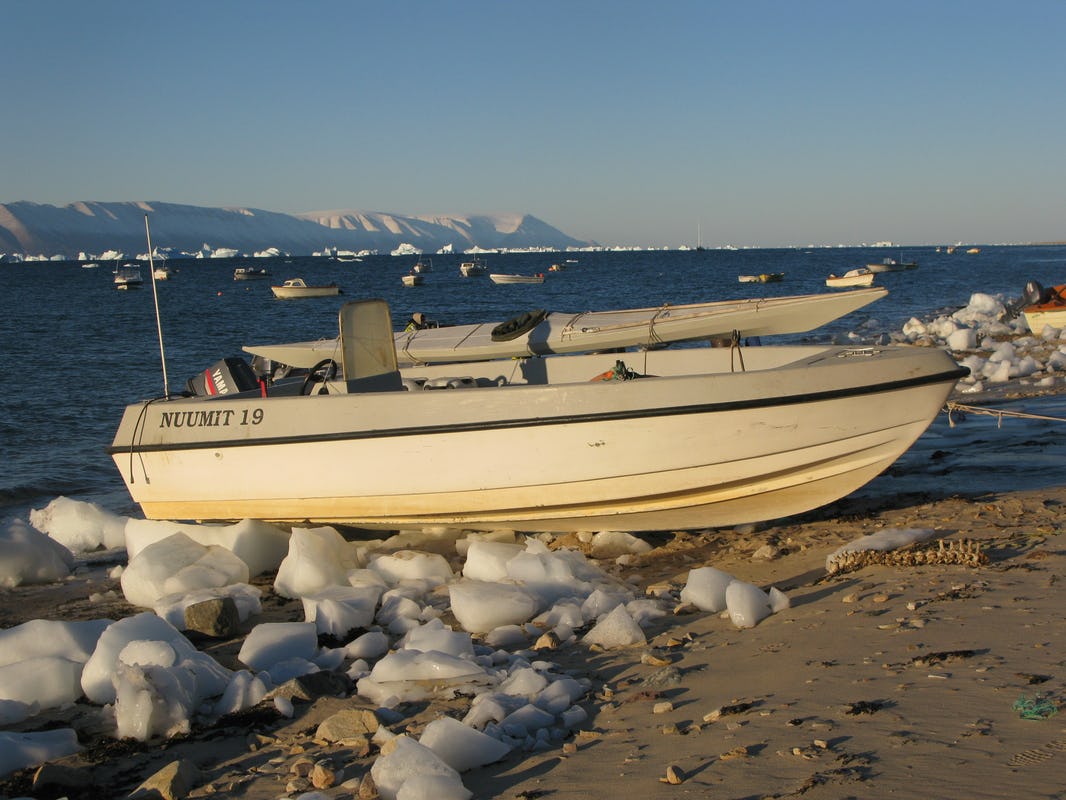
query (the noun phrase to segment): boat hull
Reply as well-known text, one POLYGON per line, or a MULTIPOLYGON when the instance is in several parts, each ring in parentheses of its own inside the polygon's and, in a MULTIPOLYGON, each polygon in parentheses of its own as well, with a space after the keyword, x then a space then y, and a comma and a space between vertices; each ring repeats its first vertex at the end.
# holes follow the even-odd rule
POLYGON ((522 275, 500 274, 490 274, 489 276, 491 281, 496 284, 542 284, 544 281, 544 275, 522 275))
POLYGON ((339 295, 339 288, 335 286, 304 286, 300 287, 272 286, 271 288, 274 295, 277 299, 290 299, 335 296, 339 295))
MULTIPOLYGON (((922 349, 768 348, 745 349, 747 372, 731 372, 729 350, 702 348, 639 354, 629 366, 654 376, 621 382, 588 380, 613 365, 618 354, 463 365, 473 389, 282 397, 197 398, 136 404, 128 408, 110 451, 133 497, 148 518, 214 520, 257 519, 381 528, 440 527, 566 531, 610 529, 632 531, 715 527, 784 517, 828 504, 865 484, 901 455, 934 419, 956 380, 965 373, 942 351, 922 349)), ((448 369, 440 366, 420 370, 430 382, 448 369)))

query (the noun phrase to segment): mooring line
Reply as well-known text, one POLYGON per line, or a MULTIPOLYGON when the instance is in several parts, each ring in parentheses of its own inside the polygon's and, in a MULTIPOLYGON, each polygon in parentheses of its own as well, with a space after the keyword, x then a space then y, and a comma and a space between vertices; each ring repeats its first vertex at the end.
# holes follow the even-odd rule
POLYGON ((961 404, 956 402, 948 402, 945 406, 950 426, 954 427, 955 423, 951 413, 957 411, 979 415, 997 417, 997 427, 1002 427, 1003 417, 1060 422, 1066 422, 1066 418, 1043 415, 1019 411, 1013 411, 961 404))

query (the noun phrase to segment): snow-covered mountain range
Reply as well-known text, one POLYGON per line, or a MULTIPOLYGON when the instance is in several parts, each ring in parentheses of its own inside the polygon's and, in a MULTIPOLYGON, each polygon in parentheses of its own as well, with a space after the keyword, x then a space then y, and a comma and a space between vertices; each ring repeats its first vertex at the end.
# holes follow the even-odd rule
POLYGON ((561 250, 588 245, 528 214, 493 214, 458 216, 412 216, 366 211, 319 211, 293 215, 252 208, 216 208, 158 202, 80 202, 59 206, 21 201, 0 205, 0 253, 73 258, 79 253, 96 254, 111 250, 129 253, 146 252, 145 215, 149 216, 154 246, 189 253, 200 252, 206 243, 213 249, 226 248, 249 254, 273 248, 294 255, 306 255, 330 249, 389 252, 406 243, 420 251, 433 252, 449 247, 454 251, 540 248, 561 250))

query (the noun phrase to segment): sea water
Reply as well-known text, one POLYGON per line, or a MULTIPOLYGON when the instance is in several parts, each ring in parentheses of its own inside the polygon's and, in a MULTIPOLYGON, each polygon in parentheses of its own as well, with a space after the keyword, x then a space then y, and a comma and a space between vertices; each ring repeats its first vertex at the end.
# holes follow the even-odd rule
MULTIPOLYGON (((1028 279, 1051 285, 1066 282, 1066 246, 982 247, 978 254, 936 252, 935 248, 837 248, 490 254, 483 256, 491 273, 545 273, 544 284, 495 286, 487 277, 460 278, 458 265, 469 256, 437 255, 422 287, 403 287, 401 279, 415 263, 415 257, 370 256, 353 263, 319 258, 172 260, 173 276, 156 284, 169 389, 180 392, 186 380, 221 358, 241 354, 241 346, 329 338, 337 334, 337 312, 343 300, 376 297, 388 300, 398 330, 415 310, 446 325, 502 320, 534 308, 572 312, 824 292, 826 276, 890 257, 919 263, 918 269, 878 275, 876 283, 889 289, 888 297, 812 333, 780 338, 781 342, 824 341, 853 332, 867 339, 899 330, 910 317, 928 318, 966 305, 974 292, 1017 298, 1028 279), (276 301, 269 286, 292 277, 341 286, 342 297, 276 301), (272 272, 267 280, 233 281, 234 267, 263 265, 272 272), (738 283, 738 275, 784 272, 781 283, 738 283)), ((151 280, 140 290, 116 291, 109 263, 88 270, 76 262, 32 262, 0 265, 4 289, 0 297, 0 526, 61 495, 94 502, 115 513, 139 515, 106 451, 125 405, 164 394, 164 379, 151 280)), ((887 494, 932 484, 944 492, 1030 488, 1064 483, 1063 423, 1011 420, 1000 425, 986 419, 951 428, 943 414, 910 453, 861 492, 887 494)), ((1051 415, 1066 416, 1062 401, 1056 398, 1011 405, 1051 415)))

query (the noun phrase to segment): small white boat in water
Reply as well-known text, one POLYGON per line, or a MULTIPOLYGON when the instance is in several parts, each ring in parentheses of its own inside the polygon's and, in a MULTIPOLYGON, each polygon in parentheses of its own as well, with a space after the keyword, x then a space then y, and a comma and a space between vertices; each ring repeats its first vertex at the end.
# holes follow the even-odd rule
POLYGON ((143 279, 139 264, 128 263, 115 269, 113 282, 116 288, 120 290, 126 290, 143 287, 143 279))
POLYGON ((827 286, 834 287, 869 287, 873 284, 875 275, 871 270, 865 267, 862 267, 846 271, 841 277, 831 273, 825 282, 827 286))
POLYGON ((340 292, 339 287, 334 283, 322 285, 309 285, 300 277, 285 280, 281 286, 271 286, 274 296, 279 299, 290 299, 314 297, 337 296, 340 292))
POLYGON ((433 527, 538 531, 661 530, 719 527, 786 517, 832 502, 864 485, 896 460, 930 424, 964 371, 940 348, 805 346, 701 347, 399 367, 387 304, 375 299, 341 306, 339 352, 303 376, 266 384, 241 358, 220 360, 188 383, 192 394, 132 403, 126 409, 109 451, 134 500, 148 519, 260 520, 392 529, 433 527))
POLYGON ((417 273, 408 273, 410 274, 403 275, 401 279, 404 286, 409 287, 424 285, 424 275, 417 273))
POLYGON ((880 263, 870 263, 865 266, 873 273, 881 273, 916 269, 918 265, 917 262, 905 262, 891 258, 884 258, 880 263))
POLYGON ((154 267, 153 276, 155 280, 169 280, 173 273, 170 267, 163 265, 154 267))
POLYGON ((502 274, 494 273, 489 275, 490 280, 496 284, 540 284, 544 282, 544 273, 539 273, 531 275, 513 274, 502 274))
POLYGON ((477 277, 487 274, 487 267, 483 262, 475 257, 473 261, 463 262, 460 265, 459 272, 462 277, 477 277))
POLYGON ((742 275, 738 276, 738 282, 747 283, 762 283, 779 282, 784 279, 784 273, 762 273, 755 275, 742 275))
POLYGON ((233 277, 235 281, 254 280, 262 279, 270 277, 270 273, 266 268, 256 267, 239 267, 234 269, 233 277))

